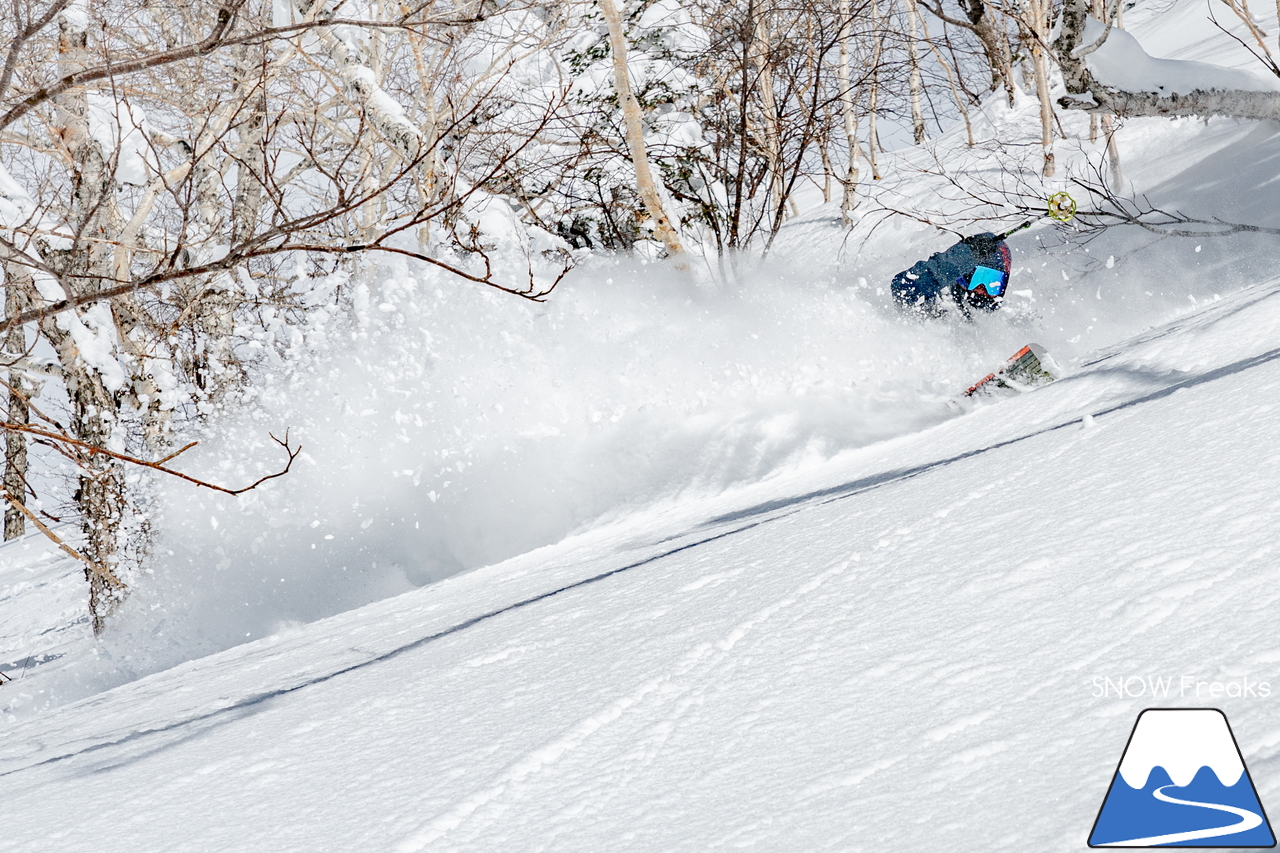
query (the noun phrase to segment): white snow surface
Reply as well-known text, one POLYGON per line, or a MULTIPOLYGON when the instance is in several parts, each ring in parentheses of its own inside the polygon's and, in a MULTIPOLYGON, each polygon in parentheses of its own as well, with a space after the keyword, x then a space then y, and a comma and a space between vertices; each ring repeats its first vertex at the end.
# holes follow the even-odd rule
MULTIPOLYGON (((1127 31, 1113 27, 1102 45, 1084 60, 1101 83, 1127 91, 1157 93, 1164 96, 1189 93, 1198 90, 1236 90, 1266 92, 1280 92, 1280 80, 1273 75, 1265 76, 1248 69, 1239 70, 1194 60, 1154 58, 1146 53, 1137 39, 1127 31)), ((1091 17, 1087 22, 1084 35, 1084 44, 1091 45, 1105 32, 1104 25, 1091 17)))
POLYGON ((1234 786, 1245 770, 1225 717, 1219 710, 1207 709, 1148 709, 1140 716, 1119 767, 1119 772, 1128 786, 1138 789, 1145 788, 1150 772, 1158 765, 1167 771, 1173 784, 1180 787, 1188 786, 1202 767, 1209 767, 1224 786, 1234 786))

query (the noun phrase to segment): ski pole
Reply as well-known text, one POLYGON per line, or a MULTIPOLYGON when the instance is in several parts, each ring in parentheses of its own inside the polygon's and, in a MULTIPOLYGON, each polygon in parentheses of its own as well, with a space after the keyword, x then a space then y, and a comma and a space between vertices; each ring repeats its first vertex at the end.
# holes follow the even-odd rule
POLYGON ((1004 240, 1021 230, 1028 228, 1034 224, 1035 220, 1031 219, 997 236, 1000 240, 1004 240))
MULTIPOLYGON (((1075 215, 1077 208, 1075 200, 1064 190, 1053 195, 1047 200, 1048 208, 1045 215, 1059 222, 1069 222, 1075 215)), ((1003 240, 1016 233, 1033 225, 1036 220, 1030 219, 998 236, 1003 240)))

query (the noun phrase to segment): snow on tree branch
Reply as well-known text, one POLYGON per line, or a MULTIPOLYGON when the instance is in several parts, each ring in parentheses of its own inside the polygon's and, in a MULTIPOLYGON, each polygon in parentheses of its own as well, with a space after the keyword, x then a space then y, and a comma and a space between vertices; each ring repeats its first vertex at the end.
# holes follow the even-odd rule
POLYGON ((1062 71, 1068 95, 1058 100, 1062 107, 1123 116, 1220 116, 1260 120, 1280 118, 1280 81, 1264 78, 1250 72, 1230 69, 1199 62, 1150 58, 1131 34, 1105 25, 1090 16, 1087 0, 1067 0, 1062 16, 1060 34, 1052 46, 1062 71))

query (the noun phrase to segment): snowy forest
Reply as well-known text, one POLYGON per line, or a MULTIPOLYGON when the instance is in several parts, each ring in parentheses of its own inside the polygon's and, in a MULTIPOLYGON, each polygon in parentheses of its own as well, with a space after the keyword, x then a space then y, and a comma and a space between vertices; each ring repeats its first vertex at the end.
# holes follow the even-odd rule
MULTIPOLYGON (((1101 83, 1081 62, 1123 24, 1123 4, 963 1, 954 9, 915 0, 795 4, 565 3, 535 4, 110 4, 66 1, 16 4, 4 20, 9 44, 0 81, 6 313, 6 539, 34 525, 84 564, 95 631, 138 580, 153 545, 156 474, 181 477, 179 456, 218 414, 252 405, 256 382, 275 360, 290 360, 316 311, 350 317, 384 256, 407 258, 445 272, 442 284, 487 287, 539 302, 582 260, 603 253, 632 253, 713 282, 732 282, 749 259, 764 257, 807 193, 837 205, 847 227, 867 216, 906 216, 945 227, 1023 215, 1043 206, 1045 180, 1056 176, 1062 109, 1089 111, 1088 141, 1102 152, 1074 177, 1091 204, 1080 221, 1094 227, 1145 220, 1169 228, 1169 216, 1116 195, 1124 184, 1115 115, 1280 116, 1279 85, 1217 89, 1212 79, 1166 99, 1101 83), (886 176, 885 139, 923 146, 942 129, 962 121, 968 146, 1006 144, 976 137, 971 113, 997 94, 1012 109, 1020 96, 1039 102, 1040 149, 1033 158, 1009 155, 998 181, 968 182, 943 159, 934 168, 955 186, 948 205, 900 209, 875 190, 886 176), (70 544, 47 527, 65 516, 80 519, 70 544), (1055 102, 1050 79, 1066 90, 1055 102)), ((250 483, 194 480, 191 486, 235 494, 287 473, 301 446, 282 422, 270 434, 279 452, 258 454, 263 473, 250 483)), ((1248 24, 1263 70, 1277 71, 1271 47, 1243 4, 1230 0, 1219 11, 1248 24)))
MULTIPOLYGON (((993 462, 935 494, 931 471, 1072 425, 1086 436, 1116 413, 1271 360, 1273 319, 1250 288, 1274 280, 1280 148, 1280 6, 1252 9, 1246 0, 11 0, 0 14, 0 250, 5 315, 0 353, 4 519, 0 572, 0 768, 44 766, 16 731, 206 663, 211 692, 229 669, 266 667, 250 698, 281 695, 381 662, 474 624, 775 519, 803 517, 822 559, 775 583, 778 608, 820 593, 831 608, 855 607, 827 591, 878 556, 838 557, 830 524, 867 538, 866 555, 916 530, 922 589, 948 586, 941 564, 1017 560, 1017 543, 956 530, 946 505, 1004 489, 1006 464, 993 462), (993 310, 914 310, 890 291, 897 273, 979 231, 1008 239, 1012 259, 993 310), (1043 390, 975 404, 963 392, 1031 340, 1049 347, 1057 380, 1043 390), (828 502, 902 480, 918 490, 835 518, 828 502), (407 627, 456 605, 455 626, 407 627)), ((472 818, 530 781, 513 756, 468 798, 441 793, 436 822, 407 821, 366 849, 533 849, 472 818)), ((1056 474, 1018 456, 1011 464, 1038 493, 999 517, 1091 518, 1102 532, 1130 497, 1063 498, 1078 485, 1060 447, 1037 456, 1067 467, 1056 474)), ((1200 427, 1171 415, 1147 425, 1108 466, 1179 507, 1191 492, 1226 504, 1238 498, 1208 472, 1180 491, 1177 452, 1142 468, 1148 438, 1200 427)), ((714 829, 667 803, 677 841, 620 843, 631 814, 603 818, 567 849, 710 849, 714 829)), ((681 596, 727 584, 746 566, 800 559, 767 538, 711 561, 718 574, 673 578, 681 596)), ((943 662, 951 652, 919 626, 897 625, 901 591, 874 576, 849 594, 943 662)), ((940 623, 991 625, 984 592, 963 587, 932 616, 940 623)), ((640 616, 604 597, 586 606, 604 646, 645 656, 609 631, 640 616)), ((1128 546, 1094 531, 1046 550, 1093 562, 1128 546)), ((568 639, 544 625, 505 651, 467 651, 484 666, 568 639)), ((165 728, 175 705, 137 722, 132 699, 102 743, 165 728)), ((748 835, 771 849, 859 849, 842 833, 794 846, 792 830, 748 835)), ((722 600, 728 633, 710 644, 725 654, 759 622, 722 600)), ((1265 492, 1280 474, 1229 455, 1214 463, 1265 492)), ((1258 506, 1238 548, 1263 554, 1273 510, 1258 506)), ((649 702, 647 688, 598 718, 581 710, 585 731, 649 702)), ((1030 644, 1070 634, 1058 611, 1029 629, 1030 644)), ((888 774, 898 758, 863 758, 840 778, 888 774)), ((701 672, 701 651, 667 666, 663 679, 701 672)), ((978 767, 996 767, 1002 751, 967 742, 978 767)), ((671 598, 639 591, 636 607, 664 614, 671 598)), ((1205 531, 1196 554, 1237 552, 1205 531)), ((178 849, 156 834, 120 850, 178 849)), ((817 811, 805 832, 831 828, 834 811, 817 811)), ((1280 436, 1268 420, 1252 433, 1262 447, 1280 436)), ((1029 602, 1057 596, 1022 576, 1029 602)), ((904 845, 933 843, 929 828, 900 836, 904 845)), ((8 850, 51 849, 20 833, 8 850)), ((512 680, 454 698, 504 694, 512 680)), ((1039 843, 1061 847, 1058 823, 1039 843)))

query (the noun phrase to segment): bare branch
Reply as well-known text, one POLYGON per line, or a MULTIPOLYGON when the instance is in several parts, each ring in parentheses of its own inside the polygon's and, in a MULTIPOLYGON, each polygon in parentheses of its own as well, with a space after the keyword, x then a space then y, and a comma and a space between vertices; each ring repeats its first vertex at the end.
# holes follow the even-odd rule
POLYGON ((44 535, 54 543, 65 553, 86 565, 89 571, 98 577, 109 589, 117 591, 124 591, 128 586, 106 567, 91 560, 68 545, 39 519, 24 503, 19 500, 7 489, 0 489, 0 494, 12 505, 25 515, 37 528, 44 535))
POLYGON ((8 127, 36 106, 73 88, 102 79, 117 78, 143 70, 184 61, 199 56, 206 55, 225 44, 225 34, 234 22, 238 12, 248 0, 228 0, 228 4, 219 9, 215 23, 207 37, 201 41, 184 47, 153 54, 118 64, 108 64, 71 73, 29 95, 0 117, 0 130, 8 127))
POLYGON ((68 6, 71 0, 54 0, 41 17, 31 22, 20 32, 16 36, 11 44, 3 69, 0 73, 0 99, 3 99, 9 88, 20 55, 23 48, 28 41, 52 22, 56 16, 68 6))
POLYGON ((167 467, 163 464, 196 444, 192 443, 158 462, 149 461, 94 445, 67 435, 24 424, 0 421, 0 430, 25 433, 39 436, 62 445, 68 445, 85 451, 85 456, 90 458, 96 455, 102 455, 135 465, 159 471, 205 488, 235 496, 254 489, 266 482, 289 473, 293 462, 302 450, 301 444, 295 448, 290 446, 288 432, 283 441, 272 434, 271 438, 285 450, 288 458, 284 467, 277 472, 261 477, 249 485, 238 489, 232 489, 193 477, 167 467))

